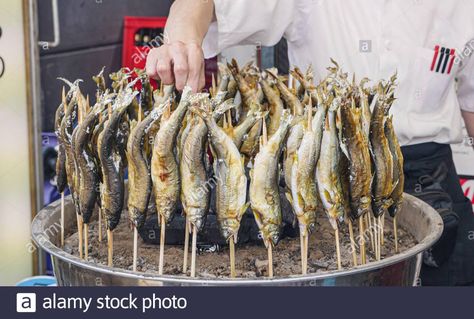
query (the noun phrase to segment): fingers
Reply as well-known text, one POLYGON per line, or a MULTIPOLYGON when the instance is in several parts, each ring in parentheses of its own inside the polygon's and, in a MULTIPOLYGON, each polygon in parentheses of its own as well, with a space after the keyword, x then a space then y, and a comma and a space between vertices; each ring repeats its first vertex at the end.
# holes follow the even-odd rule
POLYGON ((194 92, 200 91, 205 86, 204 65, 204 58, 202 48, 196 44, 185 44, 179 42, 171 44, 165 44, 158 48, 152 49, 148 55, 146 63, 146 71, 147 75, 155 79, 161 79, 164 85, 175 84, 176 89, 180 91, 187 85, 191 87, 194 92))
POLYGON ((187 81, 187 85, 190 86, 193 92, 197 92, 201 90, 204 86, 205 79, 204 74, 204 57, 201 49, 198 45, 194 44, 187 45, 188 60, 189 72, 187 81))
POLYGON ((168 46, 165 45, 158 48, 151 50, 147 58, 146 65, 146 71, 149 76, 156 79, 158 78, 166 85, 173 84, 174 80, 173 72, 171 67, 172 65, 172 60, 168 50, 168 46))
POLYGON ((175 85, 176 89, 180 91, 184 89, 187 81, 189 71, 188 67, 187 50, 185 45, 181 43, 175 43, 170 46, 169 50, 172 57, 173 63, 173 68, 175 81, 175 85))

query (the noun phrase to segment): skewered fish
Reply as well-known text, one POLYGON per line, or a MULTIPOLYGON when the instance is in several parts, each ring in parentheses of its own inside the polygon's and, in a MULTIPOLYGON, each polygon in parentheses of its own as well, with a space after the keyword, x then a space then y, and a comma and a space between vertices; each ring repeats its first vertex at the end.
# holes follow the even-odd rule
POLYGON ((400 209, 403 198, 404 183, 403 164, 404 161, 400 146, 393 125, 391 116, 386 119, 385 125, 385 134, 388 140, 390 149, 393 159, 393 183, 394 187, 391 194, 391 198, 393 202, 392 206, 390 206, 389 211, 390 215, 394 217, 400 209))
POLYGON ((336 124, 336 115, 337 109, 340 103, 340 98, 335 98, 330 106, 324 128, 321 146, 321 150, 319 160, 317 165, 316 174, 318 190, 326 213, 333 228, 337 230, 337 222, 342 223, 344 219, 345 211, 343 195, 339 169, 340 152, 336 124))
POLYGON ((238 149, 232 140, 217 124, 215 118, 209 105, 204 104, 201 108, 191 107, 192 111, 203 119, 208 129, 210 141, 214 155, 214 173, 217 179, 216 194, 216 213, 222 235, 227 241, 232 239, 236 242, 241 219, 249 204, 246 204, 247 180, 244 167, 244 162, 238 149))
POLYGON ((64 88, 63 91, 63 101, 58 107, 55 113, 55 133, 58 139, 58 154, 56 164, 56 180, 58 192, 60 193, 64 192, 64 191, 67 186, 66 160, 66 153, 61 133, 61 124, 63 119, 65 115, 65 111, 68 102, 66 97, 64 95, 64 88))
POLYGON ((291 195, 293 209, 298 220, 300 233, 305 237, 308 232, 312 232, 315 226, 316 214, 321 205, 316 183, 316 167, 320 154, 321 149, 322 131, 326 116, 327 110, 327 103, 322 103, 318 108, 314 119, 312 119, 312 108, 308 104, 307 115, 308 119, 306 122, 304 134, 300 145, 296 153, 294 154, 295 158, 291 172, 291 195))
POLYGON ((102 204, 102 209, 107 222, 107 228, 111 230, 115 229, 119 222, 124 203, 125 186, 124 183, 124 168, 123 147, 126 145, 118 139, 118 134, 120 123, 123 119, 125 113, 138 92, 134 92, 130 91, 122 91, 117 97, 112 108, 113 110, 102 131, 99 138, 99 156, 103 179, 102 204))
POLYGON ((154 108, 146 118, 140 123, 133 122, 131 126, 131 130, 127 145, 127 153, 129 180, 129 191, 128 202, 129 218, 131 223, 138 228, 142 227, 144 223, 152 189, 152 184, 149 161, 143 147, 148 130, 160 119, 165 109, 170 106, 166 103, 154 108))
POLYGON ((95 126, 99 119, 99 115, 105 108, 105 104, 101 103, 98 103, 85 118, 82 123, 78 125, 74 146, 74 152, 78 170, 77 169, 80 190, 79 195, 80 210, 84 223, 88 224, 92 215, 98 196, 100 196, 99 189, 99 177, 97 163, 94 159, 93 151, 90 144, 90 140, 95 126))
POLYGON ((375 168, 372 188, 373 204, 373 212, 376 217, 381 216, 393 202, 390 196, 393 189, 393 159, 387 138, 384 130, 386 115, 394 100, 389 94, 388 89, 381 83, 378 89, 378 98, 372 113, 370 131, 370 139, 372 152, 372 156, 375 168))
POLYGON ((174 152, 174 148, 177 135, 179 131, 179 127, 188 108, 190 102, 189 100, 192 94, 190 87, 185 87, 183 91, 179 105, 169 118, 162 118, 160 124, 160 128, 155 136, 151 165, 151 174, 157 209, 159 216, 163 216, 167 223, 176 209, 180 194, 180 185, 178 164, 174 152))
POLYGON ((347 156, 349 164, 349 186, 351 217, 355 219, 371 211, 371 183, 372 179, 371 164, 368 141, 363 131, 361 119, 362 108, 355 108, 354 101, 347 101, 341 105, 342 135, 342 143, 347 151, 347 156))
POLYGON ((253 167, 250 173, 251 183, 250 181, 249 195, 252 209, 263 239, 266 246, 277 244, 280 236, 280 231, 282 220, 281 204, 279 188, 279 166, 278 162, 290 125, 292 118, 288 111, 283 111, 279 127, 265 145, 261 146, 259 152, 256 156, 254 162, 253 167))

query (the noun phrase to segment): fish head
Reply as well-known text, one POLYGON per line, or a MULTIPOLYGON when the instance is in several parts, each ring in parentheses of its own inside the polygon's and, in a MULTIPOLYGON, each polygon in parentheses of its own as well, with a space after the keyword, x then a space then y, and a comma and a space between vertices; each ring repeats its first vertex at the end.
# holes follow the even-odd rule
POLYGON ((266 245, 269 243, 273 246, 277 245, 280 239, 280 226, 279 226, 275 224, 267 224, 261 229, 262 236, 266 245))
POLYGON ((223 237, 227 240, 230 240, 232 236, 237 236, 240 225, 240 222, 235 219, 226 219, 221 225, 221 233, 223 237))

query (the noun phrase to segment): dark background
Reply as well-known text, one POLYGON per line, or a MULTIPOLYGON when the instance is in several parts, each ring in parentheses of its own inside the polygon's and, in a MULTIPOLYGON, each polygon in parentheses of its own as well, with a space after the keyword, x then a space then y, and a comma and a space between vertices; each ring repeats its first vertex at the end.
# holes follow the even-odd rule
MULTIPOLYGON (((92 76, 98 73, 102 67, 106 65, 106 72, 117 71, 121 66, 121 61, 123 26, 123 16, 167 16, 173 0, 59 0, 58 5, 61 41, 59 46, 55 48, 40 48, 41 92, 42 118, 42 130, 45 132, 54 130, 54 112, 60 102, 62 83, 55 78, 62 76, 70 80, 80 78, 84 80, 81 86, 83 92, 93 96, 95 91, 95 83, 90 80, 92 76)), ((47 0, 39 0, 38 5, 39 41, 52 41, 54 37, 51 2, 47 0)))

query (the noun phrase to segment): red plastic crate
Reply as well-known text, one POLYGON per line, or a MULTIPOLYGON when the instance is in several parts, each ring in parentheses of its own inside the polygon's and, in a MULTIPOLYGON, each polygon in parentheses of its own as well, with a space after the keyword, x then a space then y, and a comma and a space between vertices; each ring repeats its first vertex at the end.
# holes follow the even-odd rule
MULTIPOLYGON (((139 45, 134 37, 143 30, 148 31, 152 29, 157 31, 151 33, 161 34, 162 36, 167 21, 167 17, 144 17, 126 16, 124 20, 123 47, 122 52, 122 66, 127 67, 131 69, 136 68, 145 68, 146 62, 146 58, 149 52, 158 42, 155 36, 151 38, 147 45, 139 45)), ((212 73, 217 73, 217 58, 213 58, 205 61, 206 87, 208 89, 211 85, 211 79, 212 73)), ((152 83, 156 89, 156 85, 153 80, 152 83)))

